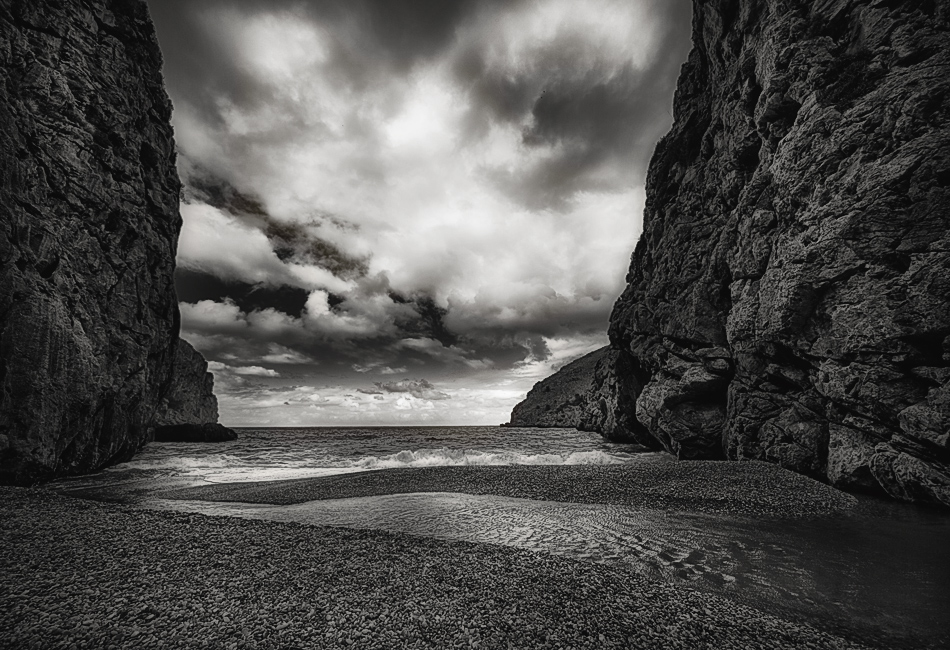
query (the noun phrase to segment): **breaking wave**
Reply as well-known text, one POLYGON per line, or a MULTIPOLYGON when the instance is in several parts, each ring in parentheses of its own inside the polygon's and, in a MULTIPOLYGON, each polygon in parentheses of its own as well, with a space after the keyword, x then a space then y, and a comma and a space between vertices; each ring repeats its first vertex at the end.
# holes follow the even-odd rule
POLYGON ((348 458, 306 450, 283 450, 279 453, 182 455, 141 458, 115 466, 112 471, 137 470, 168 477, 189 477, 211 482, 259 481, 306 478, 356 472, 398 468, 456 466, 565 465, 596 465, 619 464, 645 460, 645 454, 609 453, 597 450, 556 453, 526 453, 513 450, 499 451, 483 451, 442 447, 437 449, 405 450, 386 455, 374 455, 348 458))
POLYGON ((404 467, 474 466, 535 465, 594 465, 617 464, 629 462, 627 458, 600 451, 578 451, 562 454, 527 454, 510 451, 496 452, 448 449, 443 447, 439 449, 425 449, 417 451, 406 450, 393 454, 379 457, 371 456, 352 461, 351 467, 371 470, 404 467))

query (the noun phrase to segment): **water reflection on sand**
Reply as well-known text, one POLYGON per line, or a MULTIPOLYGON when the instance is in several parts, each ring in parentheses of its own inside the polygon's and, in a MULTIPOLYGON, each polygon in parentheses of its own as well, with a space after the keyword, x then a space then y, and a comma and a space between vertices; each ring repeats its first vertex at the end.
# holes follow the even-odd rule
POLYGON ((945 547, 950 535, 950 517, 918 508, 864 500, 854 513, 827 518, 800 519, 754 518, 664 512, 619 506, 591 505, 448 493, 424 493, 327 500, 284 506, 190 501, 148 500, 148 507, 321 525, 367 528, 441 538, 508 545, 626 567, 654 578, 677 581, 733 598, 783 617, 802 621, 883 647, 950 647, 950 566, 945 547))

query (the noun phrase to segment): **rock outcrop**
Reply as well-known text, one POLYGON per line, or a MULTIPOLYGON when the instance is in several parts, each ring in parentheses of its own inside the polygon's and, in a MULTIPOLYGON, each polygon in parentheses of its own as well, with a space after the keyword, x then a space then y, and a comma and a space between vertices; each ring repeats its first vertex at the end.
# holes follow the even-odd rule
POLYGON ((194 347, 186 341, 178 339, 175 349, 175 355, 170 385, 168 390, 161 402, 152 423, 156 427, 184 424, 198 424, 218 421, 218 408, 217 399, 213 392, 213 376, 208 369, 208 363, 194 347))
POLYGON ((213 391, 214 378, 208 370, 208 362, 186 341, 178 339, 170 386, 157 411, 152 423, 154 440, 162 442, 215 442, 235 439, 237 435, 234 431, 218 424, 218 403, 213 391))
POLYGON ((0 251, 0 483, 30 483, 60 475, 90 471, 131 456, 148 439, 154 413, 169 384, 179 325, 173 279, 175 253, 181 221, 178 208, 180 184, 176 169, 170 105, 161 76, 162 59, 145 2, 138 0, 1 0, 0 5, 0 251))
POLYGON ((607 346, 588 354, 566 365, 553 375, 535 384, 524 400, 514 407, 509 426, 550 427, 577 428, 586 408, 592 378, 595 368, 610 351, 607 346))
POLYGON ((900 499, 950 506, 950 47, 950 4, 941 1, 831 0, 809 3, 780 0, 711 0, 694 3, 694 47, 681 73, 674 104, 674 128, 658 145, 649 170, 643 235, 636 248, 624 292, 614 307, 609 332, 617 357, 612 369, 595 377, 586 424, 606 432, 617 425, 641 428, 679 458, 762 459, 848 489, 876 492, 900 499), (597 394, 613 400, 613 406, 599 410, 597 394))
POLYGON ((233 430, 215 422, 207 422, 205 423, 168 425, 160 427, 155 430, 154 437, 154 442, 191 442, 196 443, 223 442, 237 439, 237 434, 233 430))

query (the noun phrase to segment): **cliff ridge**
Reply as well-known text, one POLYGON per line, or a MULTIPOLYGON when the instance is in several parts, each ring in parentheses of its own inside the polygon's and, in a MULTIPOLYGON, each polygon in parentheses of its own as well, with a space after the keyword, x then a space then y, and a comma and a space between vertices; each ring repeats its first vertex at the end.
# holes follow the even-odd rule
POLYGON ((129 458, 149 440, 164 395, 184 378, 173 375, 180 320, 173 282, 177 241, 181 224, 175 142, 170 121, 172 108, 161 78, 162 57, 144 0, 0 0, 0 204, 4 212, 0 225, 0 483, 29 484, 59 476, 89 472, 129 458))
POLYGON ((634 435, 647 435, 679 458, 761 459, 848 489, 866 491, 905 500, 950 506, 950 59, 948 3, 931 1, 827 0, 808 4, 781 0, 714 0, 694 3, 693 49, 682 69, 674 102, 674 126, 658 144, 649 169, 643 234, 633 254, 625 291, 615 304, 608 330, 616 362, 593 378, 586 425, 606 433, 620 425, 634 435))

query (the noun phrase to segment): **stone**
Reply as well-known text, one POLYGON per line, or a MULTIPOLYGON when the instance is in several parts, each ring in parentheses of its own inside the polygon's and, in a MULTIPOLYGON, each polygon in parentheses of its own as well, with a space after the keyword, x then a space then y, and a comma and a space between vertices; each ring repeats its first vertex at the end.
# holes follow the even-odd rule
POLYGON ((587 405, 588 393, 595 366, 609 350, 605 347, 585 355, 566 365, 553 375, 535 384, 524 400, 514 407, 508 426, 516 427, 523 426, 576 428, 587 405))
POLYGON ((711 373, 702 364, 694 363, 674 370, 659 372, 645 385, 636 400, 636 418, 665 449, 680 459, 714 459, 722 457, 720 446, 722 428, 725 417, 725 401, 723 397, 728 383, 722 376, 711 373))
POLYGON ((946 505, 950 473, 950 53, 950 6, 943 2, 735 0, 694 1, 693 49, 681 72, 674 101, 674 127, 658 144, 648 172, 643 233, 632 257, 626 289, 615 304, 609 328, 614 367, 595 369, 589 404, 603 403, 610 415, 585 420, 608 437, 648 435, 677 456, 765 460, 846 488, 882 493, 901 500, 946 505))
POLYGON ((911 502, 922 502, 950 507, 950 467, 942 463, 928 463, 906 452, 899 451, 884 443, 877 445, 871 461, 871 470, 875 479, 888 495, 894 498, 911 502))
POLYGON ((927 395, 926 399, 907 407, 898 413, 898 423, 905 436, 917 439, 923 443, 944 451, 950 451, 950 384, 946 383, 930 390, 927 395))
POLYGON ((130 457, 149 439, 152 418, 170 381, 179 323, 173 277, 177 239, 181 224, 178 206, 180 188, 169 102, 161 75, 162 58, 145 2, 7 0, 0 3, 0 203, 4 211, 0 226, 0 360, 0 482, 28 484, 62 475, 89 472, 130 457))
POLYGON ((627 442, 636 443, 651 449, 660 449, 660 444, 635 417, 636 399, 643 386, 638 381, 641 372, 636 360, 624 352, 610 349, 602 356, 595 366, 585 410, 577 426, 580 430, 598 432, 607 439, 616 442, 627 442))
POLYGON ((198 351, 186 341, 178 339, 169 389, 163 398, 152 422, 154 428, 185 424, 199 425, 218 422, 218 408, 217 399, 213 392, 214 382, 213 376, 208 370, 208 363, 198 351))
POLYGON ((843 489, 883 492, 875 479, 871 469, 874 454, 874 447, 860 431, 838 424, 830 424, 829 429, 829 442, 827 464, 827 478, 829 483, 843 489))
POLYGON ((154 432, 154 442, 195 442, 199 443, 214 442, 223 442, 233 440, 239 436, 233 430, 217 423, 211 422, 197 424, 189 423, 158 426, 154 432))

